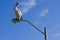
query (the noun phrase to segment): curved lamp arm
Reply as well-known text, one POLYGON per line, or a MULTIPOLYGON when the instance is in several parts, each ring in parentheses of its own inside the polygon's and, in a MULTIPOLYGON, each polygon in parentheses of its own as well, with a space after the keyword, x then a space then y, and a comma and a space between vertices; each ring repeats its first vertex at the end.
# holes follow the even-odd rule
POLYGON ((45 33, 43 32, 38 28, 30 22, 27 20, 21 20, 24 21, 30 24, 31 26, 32 24, 32 28, 33 27, 37 30, 43 34, 45 33))
POLYGON ((20 21, 24 21, 30 24, 31 26, 32 24, 32 28, 33 27, 44 35, 45 39, 46 40, 47 40, 46 28, 45 26, 44 28, 44 32, 43 32, 38 28, 30 22, 27 20, 22 20, 20 21))

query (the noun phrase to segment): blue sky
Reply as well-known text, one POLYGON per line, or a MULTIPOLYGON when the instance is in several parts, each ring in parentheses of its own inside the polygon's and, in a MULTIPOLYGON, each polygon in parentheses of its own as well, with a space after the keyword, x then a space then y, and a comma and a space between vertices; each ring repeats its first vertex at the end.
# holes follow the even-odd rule
POLYGON ((31 22, 36 26, 42 31, 43 31, 43 29, 46 25, 47 28, 48 40, 60 40, 60 0, 7 0, 3 1, 5 0, 0 0, 0 40, 44 40, 44 38, 43 34, 42 34, 32 27, 32 26, 25 22, 21 22, 16 24, 12 23, 11 19, 14 18, 15 18, 14 12, 13 8, 16 2, 20 2, 20 6, 18 7, 22 12, 23 16, 22 14, 23 18, 24 19, 29 20, 31 22))

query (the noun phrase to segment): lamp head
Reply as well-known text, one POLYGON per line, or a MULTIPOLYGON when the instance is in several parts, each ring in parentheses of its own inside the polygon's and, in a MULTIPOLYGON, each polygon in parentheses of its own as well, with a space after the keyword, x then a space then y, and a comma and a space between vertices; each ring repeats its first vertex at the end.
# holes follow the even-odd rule
POLYGON ((16 23, 16 20, 14 19, 10 20, 14 23, 16 23))
POLYGON ((22 17, 20 20, 17 18, 13 18, 12 21, 13 23, 20 22, 22 21, 22 17))

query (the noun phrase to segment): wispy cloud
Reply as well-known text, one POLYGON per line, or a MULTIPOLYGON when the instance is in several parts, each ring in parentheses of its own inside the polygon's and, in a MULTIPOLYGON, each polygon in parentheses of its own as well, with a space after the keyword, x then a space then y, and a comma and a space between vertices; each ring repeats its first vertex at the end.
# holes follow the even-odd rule
POLYGON ((46 16, 48 12, 48 8, 44 8, 46 9, 42 9, 38 14, 39 15, 35 14, 37 15, 34 22, 37 26, 40 25, 46 26, 45 25, 47 24, 43 23, 42 25, 42 22, 41 17, 42 17, 46 16))
POLYGON ((29 1, 22 2, 21 5, 23 5, 22 11, 23 13, 27 13, 30 9, 37 5, 37 4, 36 0, 27 0, 29 1))
POLYGON ((49 32, 49 36, 50 40, 60 40, 60 22, 55 23, 50 29, 49 27, 49 31, 47 32, 49 32))
POLYGON ((55 33, 49 34, 50 35, 49 38, 51 40, 60 40, 60 32, 55 33))
POLYGON ((48 12, 48 8, 45 8, 47 9, 43 9, 40 13, 40 16, 46 16, 48 12))
POLYGON ((56 33, 51 36, 57 37, 60 37, 60 33, 56 33))

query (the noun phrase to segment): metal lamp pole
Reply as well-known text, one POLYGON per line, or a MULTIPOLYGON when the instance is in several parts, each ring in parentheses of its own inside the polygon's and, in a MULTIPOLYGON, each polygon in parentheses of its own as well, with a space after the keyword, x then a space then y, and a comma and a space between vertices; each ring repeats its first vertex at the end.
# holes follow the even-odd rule
POLYGON ((27 20, 22 20, 20 21, 24 21, 30 24, 31 26, 32 24, 32 28, 33 27, 44 35, 45 39, 46 40, 47 40, 46 29, 46 27, 44 27, 44 32, 43 32, 38 28, 30 22, 27 20))
POLYGON ((47 40, 47 34, 46 36, 47 31, 46 33, 46 27, 44 27, 44 32, 43 32, 38 28, 30 22, 27 20, 23 20, 21 17, 21 20, 13 19, 12 22, 14 20, 16 22, 22 22, 23 21, 28 23, 38 31, 42 33, 44 35, 45 39, 46 40, 47 40))

